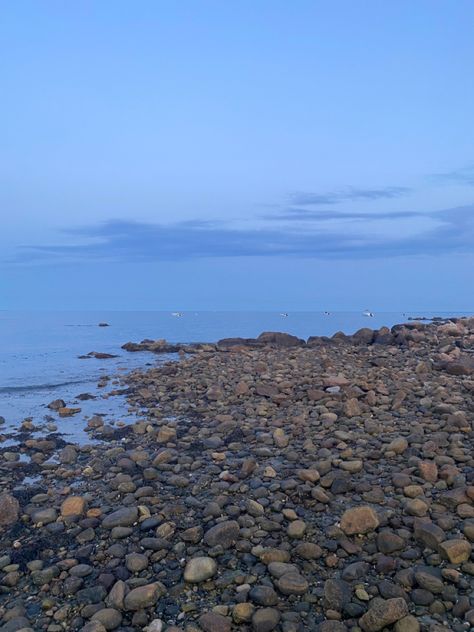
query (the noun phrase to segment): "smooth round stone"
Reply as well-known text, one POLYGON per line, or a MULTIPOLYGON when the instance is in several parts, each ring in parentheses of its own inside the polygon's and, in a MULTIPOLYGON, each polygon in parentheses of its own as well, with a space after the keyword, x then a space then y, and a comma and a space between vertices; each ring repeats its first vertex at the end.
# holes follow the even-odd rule
POLYGON ((93 569, 93 567, 87 564, 78 564, 70 569, 69 574, 75 577, 85 577, 92 573, 93 569))
POLYGON ((278 604, 278 596, 274 589, 268 586, 261 585, 257 585, 252 588, 249 592, 249 599, 253 602, 258 605, 265 606, 272 606, 278 604))
POLYGON ((217 563, 213 558, 207 557, 199 557, 191 559, 187 563, 184 572, 184 580, 191 583, 198 583, 207 580, 214 576, 217 571, 217 563))
POLYGON ((301 595, 305 594, 308 589, 308 583, 306 579, 298 573, 291 572, 284 575, 277 580, 277 585, 279 590, 285 595, 301 595))
POLYGON ((273 608, 263 608, 255 611, 252 617, 252 628, 253 632, 270 632, 276 628, 279 623, 280 619, 280 615, 279 611, 273 608))
POLYGON ((287 529, 287 533, 290 538, 299 539, 303 537, 307 527, 305 522, 300 520, 295 520, 289 524, 287 529))
POLYGON ((122 619, 121 613, 116 610, 112 608, 105 608, 98 611, 92 616, 92 621, 97 621, 103 625, 106 630, 113 630, 117 628, 121 625, 122 619))

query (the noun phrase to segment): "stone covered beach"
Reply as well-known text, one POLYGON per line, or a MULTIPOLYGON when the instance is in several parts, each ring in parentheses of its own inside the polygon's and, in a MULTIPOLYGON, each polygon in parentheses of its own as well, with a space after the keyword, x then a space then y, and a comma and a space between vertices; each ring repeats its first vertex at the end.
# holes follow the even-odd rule
MULTIPOLYGON (((377 631, 385 629, 400 632, 466 630, 474 628, 474 319, 456 319, 425 324, 415 322, 377 331, 363 329, 352 336, 314 337, 305 342, 287 334, 265 334, 256 339, 227 339, 214 344, 188 346, 146 341, 125 348, 180 353, 181 360, 127 376, 121 384, 140 420, 126 427, 109 426, 98 415, 87 420, 91 436, 101 440, 83 446, 67 444, 59 434, 32 436, 32 421, 22 425, 19 447, 0 447, 0 632, 63 631, 231 632, 377 631)), ((60 430, 61 415, 75 414, 69 402, 52 403, 60 430)))

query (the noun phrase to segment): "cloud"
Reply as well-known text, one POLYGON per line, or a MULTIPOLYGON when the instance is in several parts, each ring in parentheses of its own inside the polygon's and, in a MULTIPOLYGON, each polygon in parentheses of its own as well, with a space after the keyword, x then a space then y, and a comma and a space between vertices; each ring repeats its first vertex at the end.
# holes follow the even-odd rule
POLYGON ((262 216, 262 219, 273 221, 283 220, 286 221, 301 221, 324 222, 343 219, 344 220, 386 220, 405 219, 419 217, 424 217, 427 215, 422 213, 409 211, 381 212, 351 212, 310 210, 303 208, 288 208, 281 212, 275 214, 262 216))
MULTIPOLYGON (((474 252, 474 205, 449 209, 434 213, 412 213, 405 217, 424 217, 431 221, 420 233, 419 227, 407 236, 397 238, 397 222, 383 234, 371 233, 369 221, 363 234, 347 230, 347 226, 342 227, 325 225, 324 231, 318 226, 298 225, 243 228, 236 229, 223 224, 198 220, 167 225, 113 220, 101 224, 64 231, 75 238, 80 243, 23 248, 17 261, 21 263, 48 262, 115 261, 133 262, 140 261, 178 261, 202 258, 253 257, 282 257, 355 259, 474 252)), ((390 218, 397 219, 398 215, 394 214, 390 218)))
POLYGON ((431 176, 435 181, 443 183, 451 183, 465 185, 474 186, 474 165, 470 165, 459 169, 447 172, 434 174, 431 176))
POLYGON ((360 201, 358 200, 368 201, 397 198, 406 195, 411 192, 410 188, 398 186, 390 186, 374 189, 363 189, 349 186, 336 191, 324 193, 318 193, 298 192, 291 194, 290 199, 292 204, 304 206, 331 205, 347 201, 360 201))

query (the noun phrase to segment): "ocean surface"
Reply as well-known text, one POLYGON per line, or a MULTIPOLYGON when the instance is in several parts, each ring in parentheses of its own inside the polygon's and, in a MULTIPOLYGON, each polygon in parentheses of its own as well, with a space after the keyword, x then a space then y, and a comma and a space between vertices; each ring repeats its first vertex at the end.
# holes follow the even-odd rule
POLYGON ((294 312, 285 316, 271 312, 182 312, 179 317, 168 312, 94 312, 90 311, 78 312, 20 312, 0 311, 0 416, 5 419, 0 431, 9 438, 0 447, 15 442, 11 435, 26 417, 41 427, 42 433, 54 426, 70 440, 84 442, 89 438, 84 431, 88 415, 102 414, 108 423, 131 420, 124 396, 107 396, 110 391, 119 387, 118 377, 135 368, 156 365, 172 358, 145 353, 129 353, 120 348, 125 342, 164 338, 172 342, 213 342, 221 338, 234 336, 253 337, 264 331, 283 331, 305 338, 311 335, 331 335, 338 331, 352 333, 364 326, 376 328, 406 321, 409 316, 460 316, 465 314, 442 314, 378 313, 371 317, 364 316, 361 312, 294 312), (57 398, 65 400, 68 406, 79 406, 82 412, 71 418, 60 418, 47 407, 48 403, 57 398), (93 351, 117 354, 117 358, 100 360, 95 358, 81 359, 77 357, 93 351), (95 399, 80 402, 75 398, 82 393, 94 394, 95 399), (98 387, 97 383, 106 376, 112 377, 105 387, 98 387), (101 322, 107 322, 109 327, 98 327, 101 322))

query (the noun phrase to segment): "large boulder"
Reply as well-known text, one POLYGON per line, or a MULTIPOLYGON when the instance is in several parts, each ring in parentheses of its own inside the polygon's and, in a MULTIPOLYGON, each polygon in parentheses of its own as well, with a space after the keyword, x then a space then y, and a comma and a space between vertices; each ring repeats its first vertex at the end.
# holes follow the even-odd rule
POLYGON ((266 345, 270 345, 280 347, 287 347, 306 346, 306 341, 295 336, 286 333, 276 332, 264 332, 258 336, 257 341, 262 343, 266 345))

